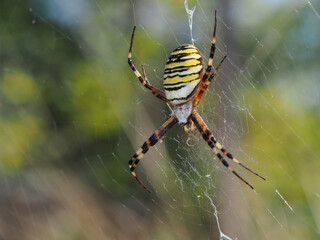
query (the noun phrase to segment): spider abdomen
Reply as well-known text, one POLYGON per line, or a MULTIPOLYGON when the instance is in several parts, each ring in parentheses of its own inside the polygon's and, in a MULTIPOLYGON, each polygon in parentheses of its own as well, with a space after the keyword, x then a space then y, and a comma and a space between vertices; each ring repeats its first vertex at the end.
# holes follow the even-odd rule
POLYGON ((164 88, 167 99, 174 104, 179 104, 184 103, 190 100, 194 95, 202 77, 204 69, 203 61, 201 55, 195 46, 190 44, 184 44, 175 49, 170 55, 165 67, 164 74, 164 88))

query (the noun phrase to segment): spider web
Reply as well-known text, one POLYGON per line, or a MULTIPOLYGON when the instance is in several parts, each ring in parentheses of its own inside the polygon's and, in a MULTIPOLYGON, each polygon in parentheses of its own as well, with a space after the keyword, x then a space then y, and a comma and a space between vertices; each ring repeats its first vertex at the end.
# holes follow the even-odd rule
POLYGON ((15 39, 15 49, 21 58, 6 57, 1 72, 4 82, 1 86, 2 129, 0 141, 3 148, 1 171, 2 196, 1 205, 4 222, 0 228, 0 238, 9 239, 129 239, 320 239, 320 199, 319 172, 320 168, 319 91, 319 48, 320 4, 316 1, 279 1, 229 3, 225 1, 124 1, 76 0, 68 1, 56 0, 47 2, 29 1, 23 4, 18 0, 9 10, 9 17, 1 30, 4 36, 11 36, 11 26, 22 12, 30 22, 22 26, 27 29, 21 38, 31 45, 34 56, 19 49, 19 39, 15 39), (137 175, 153 193, 148 195, 132 178, 127 162, 144 141, 171 116, 171 109, 143 88, 126 63, 133 24, 137 26, 133 49, 133 59, 137 68, 144 63, 149 82, 162 90, 163 67, 171 51, 179 45, 194 42, 207 63, 211 45, 215 8, 218 12, 217 47, 214 59, 214 66, 227 54, 227 59, 206 91, 197 109, 217 140, 239 160, 268 179, 263 181, 229 160, 231 167, 256 188, 252 191, 221 164, 197 131, 187 133, 177 124, 143 157, 136 170, 137 175), (34 59, 37 52, 45 52, 47 61, 38 61, 33 69, 24 56, 34 59), (60 65, 55 62, 63 49, 69 49, 60 65), (15 119, 10 110, 10 105, 19 114, 15 119), (25 90, 22 95, 15 86, 22 85, 25 90), (59 66, 57 73, 49 66, 59 66), (29 31, 35 34, 31 37, 25 33, 29 31), (41 35, 35 28, 43 28, 41 35))

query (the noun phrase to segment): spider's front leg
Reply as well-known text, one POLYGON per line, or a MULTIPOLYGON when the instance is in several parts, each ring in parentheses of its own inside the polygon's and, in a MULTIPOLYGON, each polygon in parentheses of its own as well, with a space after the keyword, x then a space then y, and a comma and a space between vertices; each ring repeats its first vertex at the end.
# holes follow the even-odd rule
POLYGON ((128 63, 130 67, 143 86, 144 86, 152 92, 154 96, 155 96, 163 101, 164 101, 171 104, 167 99, 164 92, 159 89, 152 86, 149 82, 146 77, 146 74, 143 66, 142 64, 142 68, 145 79, 143 78, 133 63, 132 58, 132 51, 133 41, 135 30, 136 27, 134 26, 131 39, 128 57, 128 63))
POLYGON ((149 139, 145 142, 143 144, 141 148, 133 155, 129 161, 129 167, 132 174, 136 180, 144 189, 150 193, 150 190, 146 187, 144 185, 137 177, 134 171, 137 165, 146 152, 148 151, 151 146, 154 146, 167 131, 169 129, 173 126, 178 122, 177 117, 173 116, 163 124, 157 131, 153 133, 149 139))
POLYGON ((224 58, 223 58, 215 69, 213 73, 209 76, 210 72, 211 72, 213 60, 216 48, 216 37, 217 17, 217 11, 215 11, 215 19, 213 35, 210 53, 206 70, 203 76, 202 77, 197 95, 195 96, 195 100, 193 104, 193 106, 197 106, 204 92, 214 77, 216 73, 222 64, 226 57, 225 55, 224 58))
POLYGON ((197 106, 203 94, 213 79, 219 69, 226 58, 228 56, 224 56, 223 58, 215 69, 213 73, 210 76, 208 80, 207 80, 203 86, 200 86, 200 88, 196 96, 194 101, 193 106, 197 106))

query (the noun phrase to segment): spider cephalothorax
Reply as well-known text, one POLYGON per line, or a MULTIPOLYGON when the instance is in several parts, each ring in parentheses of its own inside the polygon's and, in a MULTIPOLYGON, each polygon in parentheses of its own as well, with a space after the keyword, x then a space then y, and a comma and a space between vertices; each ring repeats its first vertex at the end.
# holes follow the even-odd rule
POLYGON ((144 77, 138 72, 133 63, 131 56, 135 27, 133 29, 128 58, 128 62, 131 68, 140 81, 147 89, 151 90, 154 95, 160 99, 174 106, 172 115, 142 146, 132 157, 129 161, 129 167, 133 176, 144 189, 150 192, 137 177, 134 171, 137 165, 143 156, 149 149, 150 147, 155 145, 166 132, 170 128, 177 123, 184 125, 186 133, 191 130, 198 129, 202 136, 209 146, 225 167, 226 167, 239 178, 253 189, 253 186, 245 180, 230 167, 228 163, 224 158, 222 154, 233 161, 261 178, 266 179, 244 165, 236 159, 228 152, 224 148, 215 138, 197 111, 194 109, 198 104, 204 92, 212 80, 225 59, 226 56, 222 59, 210 76, 209 75, 212 68, 212 64, 215 51, 217 18, 215 13, 215 20, 212 43, 206 71, 204 73, 204 64, 201 54, 195 46, 190 44, 184 44, 175 49, 170 55, 165 67, 164 74, 164 92, 152 86, 147 79, 143 64, 142 69, 144 77), (187 127, 187 124, 191 124, 191 128, 187 127))

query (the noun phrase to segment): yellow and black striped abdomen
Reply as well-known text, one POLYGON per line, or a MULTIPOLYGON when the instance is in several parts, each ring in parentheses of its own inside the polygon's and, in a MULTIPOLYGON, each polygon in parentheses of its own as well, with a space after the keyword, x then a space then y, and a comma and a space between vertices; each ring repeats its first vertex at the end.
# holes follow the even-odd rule
POLYGON ((202 77, 204 69, 203 61, 201 55, 195 46, 190 44, 186 44, 180 46, 173 51, 169 57, 165 67, 164 76, 164 88, 167 99, 174 104, 180 104, 186 102, 192 98, 199 83, 202 77))

